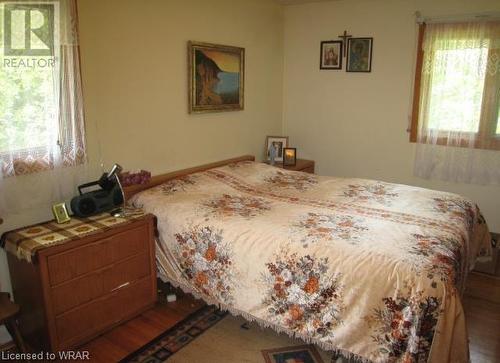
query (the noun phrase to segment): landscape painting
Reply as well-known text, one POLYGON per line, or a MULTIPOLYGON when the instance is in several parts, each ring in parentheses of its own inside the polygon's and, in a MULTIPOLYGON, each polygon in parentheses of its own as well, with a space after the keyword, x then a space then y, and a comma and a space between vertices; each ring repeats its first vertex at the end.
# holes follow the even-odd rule
POLYGON ((189 112, 197 113, 239 110, 243 110, 244 100, 244 48, 196 42, 188 42, 189 72, 189 112))

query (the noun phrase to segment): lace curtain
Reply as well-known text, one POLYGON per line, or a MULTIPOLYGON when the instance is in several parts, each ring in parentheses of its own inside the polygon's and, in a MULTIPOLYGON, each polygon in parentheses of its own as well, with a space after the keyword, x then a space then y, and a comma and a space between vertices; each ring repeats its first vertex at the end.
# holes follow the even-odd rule
POLYGON ((415 175, 425 178, 479 184, 500 184, 500 128, 498 124, 500 88, 500 22, 475 22, 471 23, 426 24, 422 48, 423 52, 415 170, 415 175))
MULTIPOLYGON (((26 82, 26 88, 32 91, 20 110, 16 108, 16 100, 19 94, 8 94, 14 87, 2 87, 1 92, 7 92, 1 99, 6 100, 0 113, 0 129, 8 138, 4 139, 0 153, 0 215, 6 220, 10 215, 41 207, 50 211, 50 205, 55 202, 66 200, 75 194, 75 186, 87 179, 88 172, 86 162, 84 117, 77 28, 77 9, 75 0, 39 1, 35 4, 45 3, 54 5, 54 32, 55 43, 53 55, 45 60, 54 59, 53 66, 43 70, 47 63, 43 61, 37 65, 42 72, 31 77, 15 72, 34 72, 26 67, 0 69, 5 74, 16 82, 26 82), (29 124, 19 132, 14 125, 21 120, 28 120, 29 124), (32 87, 37 77, 44 78, 36 88, 32 87), (17 112, 24 112, 20 117, 14 118, 17 112), (36 118, 29 111, 35 109, 36 118)), ((9 1, 16 4, 34 4, 34 2, 9 1)), ((37 57, 17 57, 27 59, 37 57)), ((0 0, 0 6, 6 4, 0 0)))

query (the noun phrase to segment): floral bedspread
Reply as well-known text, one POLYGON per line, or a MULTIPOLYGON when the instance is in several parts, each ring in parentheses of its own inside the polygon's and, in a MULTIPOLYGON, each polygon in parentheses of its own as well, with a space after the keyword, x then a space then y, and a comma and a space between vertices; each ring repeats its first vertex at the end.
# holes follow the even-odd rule
POLYGON ((484 220, 474 203, 458 195, 408 186, 369 180, 326 177, 286 171, 260 163, 242 162, 173 180, 134 196, 132 203, 157 216, 160 239, 156 248, 160 271, 174 284, 230 311, 341 354, 365 362, 468 362, 468 344, 461 295, 467 274, 478 255, 488 253, 490 246, 489 234, 484 220))

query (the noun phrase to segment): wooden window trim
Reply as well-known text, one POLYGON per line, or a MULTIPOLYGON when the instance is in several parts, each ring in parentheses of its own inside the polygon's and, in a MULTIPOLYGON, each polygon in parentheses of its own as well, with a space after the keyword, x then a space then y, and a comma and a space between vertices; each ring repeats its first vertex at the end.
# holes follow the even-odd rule
POLYGON ((417 142, 418 123, 419 113, 420 98, 421 86, 421 82, 423 62, 423 42, 426 24, 422 22, 419 26, 418 42, 417 57, 415 75, 413 95, 413 100, 411 120, 410 131, 410 142, 415 143, 417 142))
MULTIPOLYGON (((411 120, 409 130, 409 141, 412 143, 417 143, 417 139, 419 123, 420 102, 422 73, 424 57, 423 43, 425 34, 426 24, 424 23, 420 23, 418 31, 418 43, 414 82, 413 97, 411 120)), ((475 142, 473 147, 477 149, 494 150, 500 150, 500 135, 496 134, 494 130, 490 130, 491 125, 486 124, 481 121, 480 124, 479 136, 475 142)), ((443 132, 443 136, 438 135, 438 137, 435 143, 439 145, 459 147, 471 147, 469 140, 465 138, 451 145, 448 141, 447 137, 445 136, 446 132, 443 132)), ((427 144, 427 140, 425 137, 422 142, 427 144)))

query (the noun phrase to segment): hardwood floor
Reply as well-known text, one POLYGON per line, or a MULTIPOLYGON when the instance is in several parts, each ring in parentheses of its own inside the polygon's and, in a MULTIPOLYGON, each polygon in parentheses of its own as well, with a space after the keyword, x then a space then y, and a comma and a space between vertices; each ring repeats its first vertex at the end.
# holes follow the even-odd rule
POLYGON ((90 353, 90 362, 101 362, 105 363, 116 362, 120 360, 147 343, 201 307, 204 303, 200 300, 196 300, 190 295, 179 292, 177 301, 170 303, 158 302, 154 308, 147 311, 126 323, 115 328, 77 349, 83 351, 88 350, 90 353))
POLYGON ((464 301, 464 308, 466 312, 466 316, 469 336, 470 340, 470 354, 472 363, 491 363, 500 362, 500 304, 477 298, 465 296, 464 301))
MULTIPOLYGON (((172 326, 203 305, 200 300, 196 300, 190 295, 182 294, 175 303, 159 303, 152 309, 132 320, 108 332, 79 348, 79 350, 89 350, 92 362, 116 362, 147 343, 165 330, 172 326)), ((464 297, 463 303, 465 308, 470 341, 471 363, 489 363, 500 362, 500 303, 488 301, 488 291, 482 291, 481 288, 486 289, 491 293, 496 287, 490 285, 486 276, 474 274, 470 281, 473 286, 472 292, 464 297)))
POLYGON ((500 362, 500 277, 473 272, 468 276, 466 294, 463 301, 464 309, 466 313, 466 318, 470 342, 471 361, 474 363, 481 363, 500 362))

